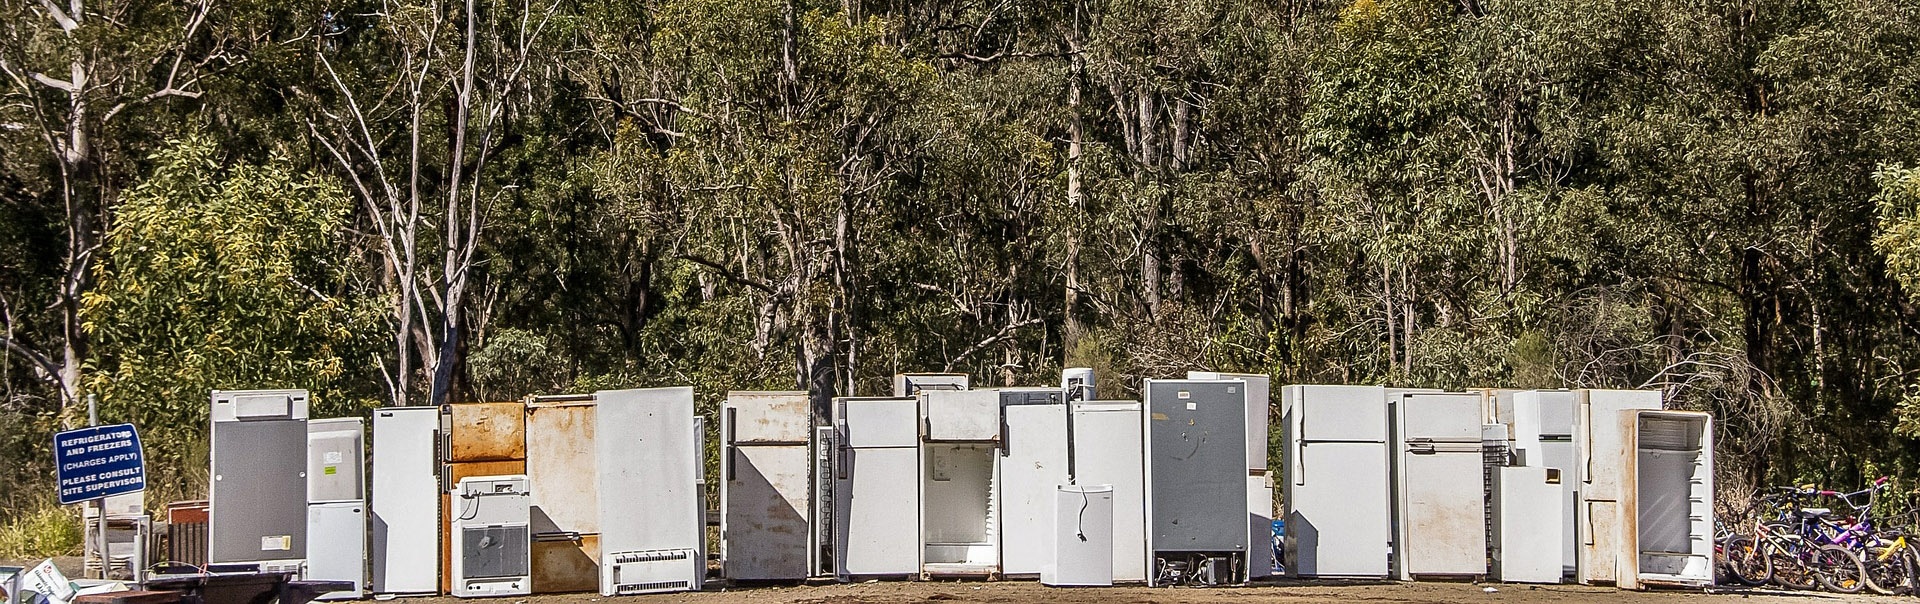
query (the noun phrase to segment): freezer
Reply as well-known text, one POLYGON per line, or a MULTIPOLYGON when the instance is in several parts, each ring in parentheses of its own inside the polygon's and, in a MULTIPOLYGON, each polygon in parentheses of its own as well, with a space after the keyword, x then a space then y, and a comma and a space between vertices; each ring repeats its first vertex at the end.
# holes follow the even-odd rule
POLYGON ((721 492, 721 555, 724 577, 737 581, 801 580, 809 576, 812 454, 808 442, 812 429, 806 392, 730 392, 722 408, 721 431, 724 444, 721 492))
POLYGON ((691 387, 596 391, 595 443, 598 502, 597 521, 600 532, 600 593, 604 596, 700 589, 704 581, 705 559, 705 514, 702 440, 691 387))
POLYGON ((596 401, 592 395, 533 396, 525 403, 524 420, 526 467, 531 492, 530 509, 533 544, 531 552, 531 588, 534 593, 590 592, 597 589, 599 573, 598 478, 596 458, 596 401))
POLYGON ((1072 443, 1071 473, 1078 485, 1111 485, 1113 501, 1113 581, 1125 583, 1145 582, 1147 578, 1147 558, 1145 524, 1143 413, 1141 404, 1133 401, 1091 401, 1073 405, 1071 409, 1074 432, 1072 443))
POLYGON ((215 391, 211 398, 211 477, 208 539, 210 563, 260 563, 264 570, 288 569, 297 572, 307 555, 307 511, 308 393, 304 390, 215 391))
POLYGON ((834 476, 832 520, 835 575, 844 581, 875 576, 917 576, 921 571, 920 491, 919 398, 839 398, 834 400, 834 439, 838 448, 832 463, 834 476))
POLYGON ((1007 432, 1003 456, 999 458, 1001 482, 1001 573, 1009 577, 1038 575, 1047 562, 1047 551, 1044 546, 1045 536, 1052 534, 1053 506, 1058 486, 1068 483, 1067 464, 1067 408, 1065 404, 1009 405, 1004 410, 1007 432))
POLYGON ((1659 410, 1663 405, 1660 391, 1608 390, 1584 390, 1574 426, 1577 447, 1583 458, 1576 461, 1580 481, 1576 523, 1578 580, 1583 584, 1621 582, 1619 572, 1628 538, 1622 505, 1633 503, 1624 491, 1631 470, 1629 434, 1620 419, 1623 412, 1634 410, 1659 410))
POLYGON ((439 494, 437 472, 436 444, 439 425, 439 409, 433 406, 381 408, 373 412, 372 486, 370 509, 371 564, 370 587, 374 594, 430 594, 438 591, 440 567, 439 494))
POLYGON ((1001 392, 996 390, 924 390, 917 394, 926 431, 926 439, 932 441, 994 442, 999 440, 1001 432, 1001 392))
POLYGON ((360 418, 332 418, 308 421, 307 497, 310 503, 330 501, 364 501, 364 469, 366 462, 364 447, 364 420, 360 418))
POLYGON ((1386 578, 1392 542, 1387 390, 1377 386, 1323 385, 1291 385, 1283 388, 1282 410, 1285 474, 1282 485, 1287 531, 1284 565, 1289 577, 1386 578))
POLYGON ((1396 574, 1402 581, 1419 577, 1479 577, 1486 573, 1486 529, 1482 424, 1484 396, 1480 393, 1404 394, 1391 404, 1395 421, 1394 524, 1397 530, 1394 552, 1396 574))
POLYGON ((1148 551, 1152 557, 1150 584, 1170 583, 1212 585, 1243 583, 1246 579, 1250 531, 1247 506, 1246 429, 1246 383, 1239 380, 1148 380, 1144 384, 1148 414, 1145 421, 1148 551))
POLYGON ((1711 586, 1714 581, 1714 508, 1712 419, 1705 413, 1677 411, 1628 410, 1618 419, 1627 437, 1622 505, 1624 542, 1620 558, 1622 566, 1618 583, 1623 588, 1634 589, 1649 585, 1697 587, 1711 586))

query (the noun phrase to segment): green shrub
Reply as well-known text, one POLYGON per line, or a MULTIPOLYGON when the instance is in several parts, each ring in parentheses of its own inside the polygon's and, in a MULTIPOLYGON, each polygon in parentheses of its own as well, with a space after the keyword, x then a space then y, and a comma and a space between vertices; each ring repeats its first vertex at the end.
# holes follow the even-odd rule
POLYGON ((81 529, 79 519, 67 510, 59 507, 44 506, 15 515, 0 524, 0 559, 33 559, 77 555, 81 552, 81 529))

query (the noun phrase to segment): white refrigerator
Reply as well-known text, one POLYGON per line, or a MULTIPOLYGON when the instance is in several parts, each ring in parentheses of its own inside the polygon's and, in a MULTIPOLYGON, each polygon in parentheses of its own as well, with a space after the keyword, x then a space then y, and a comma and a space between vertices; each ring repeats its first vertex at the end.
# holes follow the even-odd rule
POLYGON ((1712 418, 1706 413, 1681 411, 1629 410, 1618 419, 1628 438, 1623 453, 1626 466, 1622 522, 1625 541, 1621 557, 1620 588, 1635 589, 1650 585, 1705 587, 1714 584, 1714 486, 1712 418))
POLYGON ((600 530, 600 594, 605 596, 697 590, 702 587, 706 571, 703 437, 700 418, 696 418, 692 387, 596 391, 594 440, 598 501, 597 523, 600 530))
POLYGON ((365 420, 356 417, 315 420, 308 421, 308 561, 304 579, 350 581, 355 585, 351 590, 322 594, 320 600, 359 599, 365 586, 367 561, 366 537, 367 533, 364 471, 366 460, 364 449, 365 420))
POLYGON ((1112 549, 1113 581, 1120 583, 1140 583, 1148 580, 1145 526, 1145 506, 1143 414, 1141 403, 1133 401, 1088 401, 1071 406, 1074 435, 1070 444, 1073 457, 1071 471, 1076 484, 1081 486, 1110 485, 1112 489, 1112 549))
POLYGON ((1623 505, 1632 503, 1625 490, 1629 486, 1631 465, 1625 460, 1630 443, 1628 431, 1621 421, 1622 413, 1631 410, 1659 410, 1662 406, 1662 393, 1657 391, 1611 390, 1583 390, 1575 427, 1578 446, 1583 458, 1577 462, 1580 478, 1576 525, 1578 580, 1581 584, 1618 583, 1628 537, 1625 533, 1623 505))
POLYGON ((436 454, 440 423, 438 406, 384 407, 373 412, 372 482, 370 530, 371 592, 383 595, 435 594, 439 591, 440 555, 440 496, 436 454))
POLYGON ((921 444, 920 533, 923 539, 921 577, 996 577, 1000 571, 999 455, 1002 430, 1000 390, 947 391, 923 389, 918 395, 925 430, 921 444))
POLYGON ((725 578, 737 581, 801 580, 809 577, 808 554, 811 508, 811 453, 808 443, 812 430, 807 392, 735 392, 729 392, 722 408, 721 433, 725 449, 722 454, 720 550, 725 578))
POLYGON ((1001 573, 1008 577, 1038 576, 1048 560, 1045 536, 1053 534, 1053 509, 1058 487, 1068 483, 1067 462, 1067 407, 1063 404, 1041 404, 1037 405, 1009 405, 1005 407, 1006 438, 1000 459, 1001 573))
POLYGON ((1412 580, 1416 577, 1477 577, 1487 573, 1486 493, 1483 489, 1484 471, 1481 393, 1417 393, 1400 395, 1392 404, 1395 443, 1394 478, 1396 545, 1393 549, 1396 574, 1400 580, 1412 580))
POLYGON ((836 449, 832 465, 834 477, 832 521, 835 575, 845 582, 856 578, 918 576, 921 567, 919 417, 918 398, 836 398, 833 409, 836 449))
POLYGON ((1550 478, 1559 489, 1561 499, 1556 509, 1561 525, 1561 565, 1565 576, 1574 576, 1577 564, 1575 523, 1578 504, 1580 447, 1574 438, 1575 416, 1580 407, 1581 393, 1570 390, 1533 390, 1513 393, 1511 414, 1513 448, 1522 466, 1549 469, 1550 478))
POLYGON ((1287 533, 1285 566, 1289 577, 1387 578, 1391 543, 1390 478, 1386 389, 1374 386, 1328 385, 1289 385, 1283 389, 1282 408, 1286 466, 1283 483, 1287 533))

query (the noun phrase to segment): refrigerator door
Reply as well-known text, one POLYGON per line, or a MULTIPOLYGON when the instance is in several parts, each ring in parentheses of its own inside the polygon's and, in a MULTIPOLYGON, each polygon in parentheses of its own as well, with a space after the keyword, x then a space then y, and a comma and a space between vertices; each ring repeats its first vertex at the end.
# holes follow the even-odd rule
POLYGON ((835 400, 835 422, 842 440, 839 446, 854 448, 889 447, 917 447, 919 443, 919 398, 840 398, 835 400))
POLYGON ((1300 441, 1319 441, 1386 442, 1388 425, 1386 398, 1386 389, 1380 387, 1341 385, 1291 385, 1283 393, 1283 414, 1291 429, 1300 441))
POLYGON ((366 462, 364 447, 364 420, 360 418, 334 418, 308 421, 307 499, 310 503, 328 501, 364 501, 364 469, 366 462))
POLYGON ((212 482, 210 490, 209 562, 217 564, 271 561, 297 561, 306 558, 307 427, 305 419, 215 421, 212 436, 212 482))
POLYGON ((1493 576, 1498 581, 1519 583, 1559 583, 1564 574, 1558 557, 1565 551, 1568 537, 1558 513, 1564 504, 1560 482, 1556 471, 1538 467, 1495 467, 1493 504, 1494 526, 1493 576))
POLYGON ((1622 505, 1632 452, 1626 429, 1620 419, 1622 412, 1635 409, 1659 410, 1663 404, 1659 391, 1586 390, 1577 417, 1575 441, 1586 458, 1577 463, 1580 479, 1580 503, 1577 509, 1576 529, 1578 533, 1577 567, 1580 582, 1584 584, 1599 582, 1614 583, 1619 581, 1620 558, 1628 541, 1622 521, 1622 505))
MULTIPOLYGON (((921 537, 919 527, 920 461, 918 447, 889 447, 885 448, 843 448, 835 463, 834 516, 836 574, 844 580, 862 576, 917 576, 920 571, 921 537)), ((911 404, 913 399, 902 399, 911 404)))
POLYGON ((1145 547, 1145 506, 1142 408, 1138 402, 1096 401, 1073 406, 1074 439, 1071 445, 1073 453, 1073 475, 1079 485, 1111 485, 1113 492, 1113 523, 1112 550, 1113 580, 1117 582, 1143 582, 1147 580, 1147 553, 1145 547))
POLYGON ((435 443, 439 427, 439 410, 435 407, 392 407, 373 411, 373 455, 370 532, 371 536, 371 590, 377 594, 423 594, 437 592, 439 585, 439 494, 435 443))
POLYGON ((593 590, 597 587, 599 574, 598 475, 595 453, 596 401, 528 402, 525 409, 526 467, 531 493, 530 525, 535 542, 532 549, 531 587, 534 593, 556 593, 593 590))
POLYGON ((302 578, 308 580, 351 581, 355 586, 350 590, 325 594, 318 598, 324 600, 345 599, 359 599, 365 586, 366 552, 366 505, 357 501, 315 503, 309 506, 308 531, 313 536, 309 545, 307 568, 302 578))
POLYGON ((1000 393, 992 390, 958 390, 954 391, 924 390, 918 394, 926 422, 926 438, 930 441, 992 441, 1000 438, 1000 393))
POLYGON ((1062 404, 1047 405, 1015 405, 1004 408, 1009 432, 1004 444, 1005 452, 998 462, 1001 466, 1001 572, 1009 577, 1038 574, 1047 561, 1043 537, 1052 533, 1052 508, 1058 487, 1067 483, 1067 407, 1062 404))
POLYGON ((1245 552, 1248 546, 1245 426, 1246 387, 1242 381, 1146 380, 1148 475, 1149 552, 1245 552))
POLYGON ((1396 405, 1398 453, 1396 468, 1397 572, 1402 581, 1423 575, 1479 576, 1486 573, 1486 530, 1481 425, 1482 397, 1479 393, 1408 394, 1396 405))
POLYGON ((1247 385, 1246 425, 1248 470, 1268 470, 1271 396, 1269 376, 1262 374, 1233 373, 1189 371, 1186 378, 1193 380, 1241 380, 1247 385))
POLYGON ((799 580, 808 577, 808 543, 811 503, 809 498, 811 455, 809 447, 802 445, 781 445, 729 446, 724 460, 721 502, 721 555, 725 577, 734 580, 799 580))
POLYGON ((1389 552, 1391 546, 1387 447, 1382 443, 1312 442, 1299 445, 1299 462, 1289 466, 1307 471, 1288 478, 1287 553, 1286 567, 1290 577, 1342 577, 1381 578, 1387 576, 1389 552))
POLYGON ((792 391, 774 392, 748 391, 728 392, 724 405, 722 422, 726 429, 722 436, 725 441, 737 443, 804 444, 809 440, 812 429, 808 397, 805 392, 792 391))
MULTIPOLYGON (((703 457, 696 428, 692 387, 680 387, 596 392, 595 440, 600 546, 603 562, 610 555, 641 550, 703 549, 705 537, 705 504, 702 497, 703 457)), ((689 582, 698 587, 699 576, 689 582)))

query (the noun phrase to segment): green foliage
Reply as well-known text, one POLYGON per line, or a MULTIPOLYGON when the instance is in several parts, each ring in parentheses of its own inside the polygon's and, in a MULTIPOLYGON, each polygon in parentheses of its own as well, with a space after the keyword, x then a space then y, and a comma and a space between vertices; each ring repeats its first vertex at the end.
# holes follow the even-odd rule
POLYGON ((215 144, 203 135, 177 140, 153 155, 154 170, 124 196, 99 265, 98 284, 85 298, 86 329, 100 345, 86 389, 101 396, 102 421, 135 423, 146 438, 151 488, 170 494, 192 494, 204 479, 208 392, 213 389, 306 388, 314 391, 313 417, 357 415, 367 407, 349 385, 372 378, 355 367, 365 367, 375 308, 353 287, 359 267, 346 246, 345 225, 352 207, 341 188, 324 178, 298 174, 284 162, 220 167, 215 144))
POLYGON ((0 559, 22 560, 81 554, 82 539, 80 519, 67 508, 57 507, 44 502, 36 506, 18 509, 0 518, 0 559))
POLYGON ((1888 273, 1916 300, 1920 300, 1920 168, 1905 168, 1888 165, 1874 175, 1880 189, 1873 199, 1878 212, 1878 222, 1873 245, 1886 259, 1888 273))

